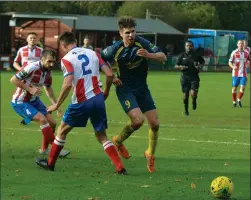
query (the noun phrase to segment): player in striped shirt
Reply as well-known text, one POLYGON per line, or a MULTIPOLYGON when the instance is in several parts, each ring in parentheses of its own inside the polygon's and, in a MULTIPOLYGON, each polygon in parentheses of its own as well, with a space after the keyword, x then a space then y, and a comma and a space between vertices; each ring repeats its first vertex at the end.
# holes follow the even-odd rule
POLYGON ((61 64, 64 77, 64 81, 62 87, 57 103, 48 107, 48 111, 52 112, 59 108, 67 97, 72 87, 73 89, 73 93, 71 103, 68 107, 64 115, 51 149, 49 159, 36 158, 36 163, 44 169, 54 171, 56 162, 59 152, 63 149, 66 139, 66 135, 75 127, 86 127, 88 119, 90 119, 97 139, 103 146, 105 151, 115 166, 117 173, 120 174, 126 175, 127 173, 121 160, 112 142, 108 140, 106 133, 107 125, 107 119, 104 99, 108 97, 114 76, 111 70, 104 62, 98 54, 92 50, 85 48, 80 48, 76 46, 76 40, 72 32, 64 32, 58 39, 61 49, 67 53, 61 60, 61 64), (106 76, 106 86, 103 93, 100 87, 101 86, 99 70, 102 70, 106 76))
MULTIPOLYGON (((36 47, 37 43, 36 37, 37 39, 37 34, 33 32, 29 32, 31 33, 28 33, 27 40, 26 38, 28 44, 25 46, 20 48, 18 51, 13 64, 14 68, 18 70, 19 71, 29 63, 39 61, 41 57, 43 49, 37 46, 36 47)), ((21 124, 26 125, 28 124, 23 120, 22 119, 21 124)))
MULTIPOLYGON (((56 55, 54 51, 48 50, 43 51, 41 61, 34 62, 29 64, 24 67, 15 75, 11 78, 11 82, 17 87, 13 95, 12 100, 12 106, 16 113, 23 117, 26 122, 35 121, 39 123, 43 136, 42 146, 40 150, 40 154, 48 154, 48 146, 53 142, 54 138, 54 133, 56 126, 56 122, 53 118, 51 114, 48 113, 45 106, 39 97, 42 93, 41 88, 43 86, 50 101, 54 104, 56 103, 56 99, 52 87, 51 88, 52 82, 51 69, 54 65, 56 61, 56 55)), ((60 156, 63 157, 67 156, 70 152, 66 150, 61 152, 60 156)), ((62 114, 59 109, 58 115, 62 114)))
POLYGON ((244 49, 244 44, 243 40, 238 40, 237 45, 238 48, 232 52, 229 61, 229 65, 232 69, 232 91, 233 107, 236 107, 237 105, 236 99, 237 97, 237 88, 240 84, 240 93, 239 91, 237 102, 238 100, 238 106, 241 107, 242 107, 242 105, 241 100, 244 94, 244 92, 247 80, 247 71, 246 69, 249 65, 250 61, 250 54, 246 51, 244 49))

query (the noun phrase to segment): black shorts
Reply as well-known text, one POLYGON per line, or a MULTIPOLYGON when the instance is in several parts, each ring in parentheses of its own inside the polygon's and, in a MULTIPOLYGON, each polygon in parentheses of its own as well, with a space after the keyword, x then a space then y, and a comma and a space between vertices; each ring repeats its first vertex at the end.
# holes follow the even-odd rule
POLYGON ((200 79, 199 76, 193 77, 187 76, 182 74, 181 77, 180 81, 181 83, 182 92, 185 93, 190 92, 188 91, 192 90, 196 92, 198 92, 200 84, 199 86, 200 79))

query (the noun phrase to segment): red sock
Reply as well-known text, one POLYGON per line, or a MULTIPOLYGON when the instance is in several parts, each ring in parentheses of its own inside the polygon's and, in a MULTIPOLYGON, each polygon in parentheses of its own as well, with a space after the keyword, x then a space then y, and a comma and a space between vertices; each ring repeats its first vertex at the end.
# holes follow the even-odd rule
POLYGON ((241 100, 244 93, 243 92, 239 92, 238 99, 239 100, 241 100))
POLYGON ((232 93, 232 98, 234 102, 236 102, 236 98, 237 94, 236 93, 232 93))
POLYGON ((50 153, 48 162, 48 166, 54 166, 56 162, 60 152, 63 148, 65 143, 65 140, 62 140, 57 137, 56 137, 53 143, 52 144, 51 150, 50 153))
POLYGON ((50 144, 54 141, 55 137, 53 131, 53 129, 49 126, 48 122, 47 124, 43 125, 40 126, 40 130, 41 129, 43 134, 42 145, 42 150, 43 150, 47 149, 49 144, 50 144))
POLYGON ((112 162, 116 168, 116 171, 121 171, 124 167, 123 163, 122 163, 121 159, 120 159, 116 149, 111 141, 106 141, 103 145, 104 149, 106 153, 109 157, 112 162))

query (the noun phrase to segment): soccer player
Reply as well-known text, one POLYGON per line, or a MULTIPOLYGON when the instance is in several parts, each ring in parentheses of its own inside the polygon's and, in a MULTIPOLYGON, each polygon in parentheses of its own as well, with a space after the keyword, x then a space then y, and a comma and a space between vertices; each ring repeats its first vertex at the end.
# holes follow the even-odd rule
POLYGON ((244 50, 248 51, 249 54, 251 54, 251 48, 247 46, 247 41, 245 40, 243 40, 244 44, 244 50))
POLYGON ((229 63, 230 68, 232 68, 232 93, 233 107, 236 107, 238 101, 238 106, 241 107, 242 107, 241 99, 243 97, 247 79, 247 72, 246 68, 249 67, 250 61, 250 54, 246 51, 244 49, 244 44, 243 40, 238 40, 237 45, 238 48, 232 52, 229 61, 228 65, 229 63), (237 88, 240 84, 240 93, 239 91, 237 102, 236 102, 237 94, 237 88))
MULTIPOLYGON (((251 48, 247 46, 247 41, 246 40, 242 41, 244 42, 244 50, 247 51, 250 56, 251 56, 251 48)), ((248 70, 250 66, 250 61, 247 65, 247 69, 246 67, 247 70, 246 70, 248 74, 248 70)))
POLYGON ((123 40, 117 42, 101 51, 101 57, 106 61, 114 61, 117 67, 117 77, 122 81, 122 86, 116 86, 116 93, 119 101, 124 111, 130 119, 130 122, 125 125, 119 134, 113 137, 113 143, 115 144, 120 155, 126 159, 130 158, 130 155, 123 143, 131 134, 142 126, 146 116, 149 126, 149 145, 144 154, 147 160, 147 168, 149 172, 154 172, 155 168, 154 164, 155 156, 154 156, 157 144, 159 129, 159 122, 155 104, 152 97, 146 81, 148 70, 148 65, 147 60, 152 59, 163 63, 166 61, 166 57, 164 53, 160 52, 158 48, 145 39, 136 35, 136 21, 130 17, 121 17, 118 22, 120 36, 121 36, 123 40))
POLYGON ((90 118, 97 140, 103 145, 105 151, 115 166, 118 174, 126 175, 127 173, 121 160, 112 142, 108 140, 106 133, 107 123, 106 109, 104 101, 108 96, 111 85, 112 84, 113 76, 112 72, 100 57, 100 55, 89 49, 85 48, 80 48, 76 46, 76 40, 72 32, 64 32, 58 39, 58 41, 62 50, 67 53, 61 60, 62 69, 64 77, 64 81, 62 87, 57 103, 48 107, 48 111, 51 112, 57 110, 62 104, 68 95, 73 86, 72 102, 68 107, 64 115, 51 149, 49 159, 36 158, 36 163, 44 169, 54 171, 57 158, 59 153, 64 146, 66 139, 66 135, 75 127, 86 127, 87 121, 90 118), (99 76, 100 76, 99 71, 100 69, 106 74, 106 86, 103 93, 100 87, 101 82, 99 76))
POLYGON ((197 106, 197 99, 199 87, 200 78, 199 77, 199 71, 201 67, 205 62, 203 58, 195 52, 194 47, 192 41, 189 41, 185 42, 185 52, 181 54, 178 58, 176 63, 175 68, 181 70, 182 74, 181 75, 181 86, 183 94, 183 101, 185 110, 184 114, 189 117, 189 94, 191 90, 192 103, 193 105, 193 110, 196 110, 197 106))
MULTIPOLYGON (((18 70, 19 71, 29 63, 39 61, 41 57, 43 49, 35 45, 37 45, 36 37, 37 39, 37 34, 33 32, 29 32, 26 40, 27 40, 28 45, 25 46, 20 48, 18 51, 13 64, 14 68, 18 70)), ((23 120, 22 119, 21 124, 26 125, 28 124, 23 120)))
MULTIPOLYGON (((43 86, 50 101, 54 104, 56 103, 56 99, 52 87, 51 88, 52 82, 51 69, 54 65, 56 61, 56 53, 50 50, 46 50, 42 52, 42 56, 41 61, 34 62, 29 64, 24 67, 15 75, 11 78, 11 82, 17 87, 12 98, 12 106, 16 113, 25 119, 26 122, 35 121, 39 123, 43 136, 42 146, 40 150, 40 154, 48 154, 48 145, 52 143, 54 139, 54 133, 56 125, 56 121, 52 117, 52 115, 48 113, 45 106, 42 102, 39 97, 42 92, 40 88, 43 86)), ((61 152, 60 156, 63 157, 67 156, 70 152, 66 150, 61 152)), ((58 115, 61 115, 61 111, 59 109, 58 115)))

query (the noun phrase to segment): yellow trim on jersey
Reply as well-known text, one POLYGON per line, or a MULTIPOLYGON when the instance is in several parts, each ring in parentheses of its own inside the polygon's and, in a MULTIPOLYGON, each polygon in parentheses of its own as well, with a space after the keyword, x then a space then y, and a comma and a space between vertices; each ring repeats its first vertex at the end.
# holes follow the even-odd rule
POLYGON ((141 48, 143 48, 143 47, 139 42, 135 42, 135 46, 136 45, 141 48))
POLYGON ((120 72, 117 60, 119 55, 124 48, 122 45, 117 51, 114 58, 115 62, 115 67, 118 74, 120 77, 120 72))

